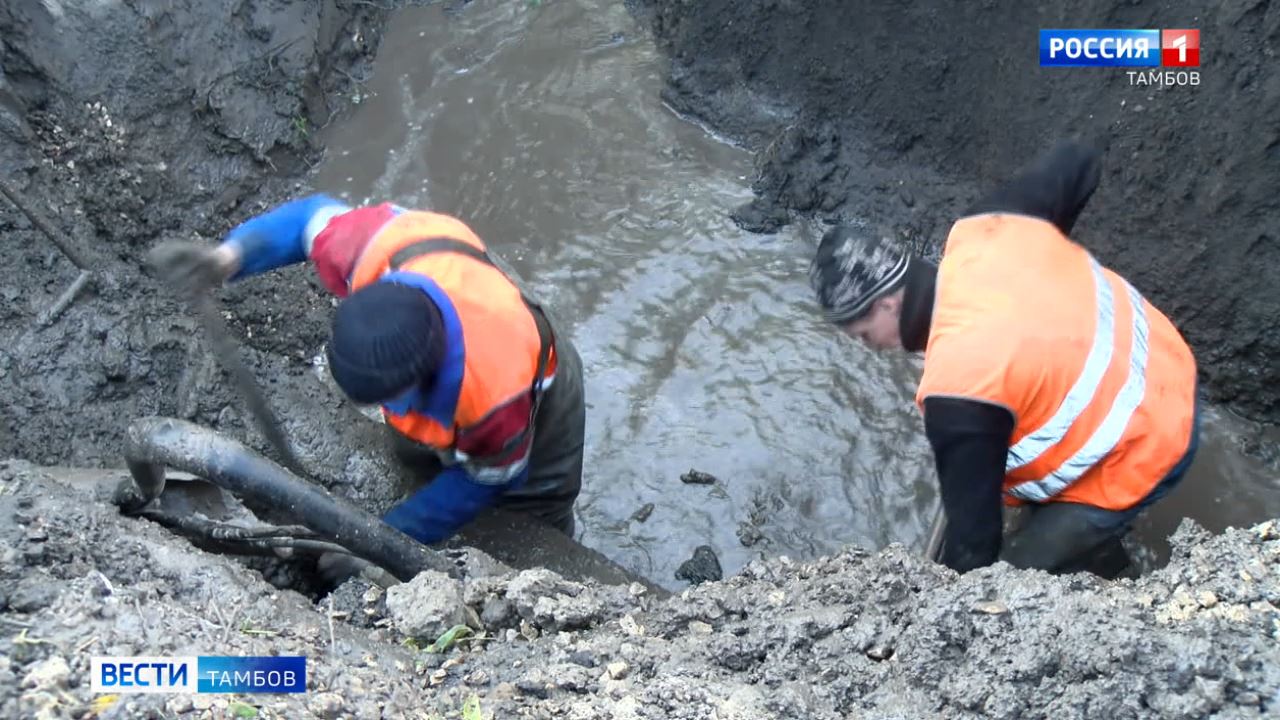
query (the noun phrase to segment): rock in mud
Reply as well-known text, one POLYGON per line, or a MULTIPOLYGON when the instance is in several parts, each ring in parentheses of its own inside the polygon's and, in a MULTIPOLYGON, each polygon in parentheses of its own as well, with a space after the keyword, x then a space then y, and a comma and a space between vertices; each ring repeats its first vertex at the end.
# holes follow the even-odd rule
POLYGON ((632 514, 631 520, 635 522, 646 522, 652 514, 655 508, 655 503, 646 503, 632 514))
POLYGON ((20 581, 17 586, 8 597, 8 605, 11 610, 24 613, 32 613, 37 612, 51 605, 58 595, 58 589, 56 585, 51 579, 36 576, 25 578, 20 581))
POLYGON ((710 474, 692 469, 680 476, 680 480, 685 484, 702 485, 712 485, 718 482, 717 478, 710 474))
POLYGON ((312 696, 309 702, 309 708, 315 715, 326 720, 335 720, 342 715, 346 703, 340 694, 333 692, 321 692, 312 696))
POLYGON ((517 614, 538 629, 555 631, 583 629, 599 623, 610 615, 610 610, 630 606, 635 599, 626 588, 600 587, 569 581, 549 570, 535 569, 519 572, 506 587, 506 598, 512 603, 517 614))
POLYGON ((715 551, 709 546, 704 545, 696 548, 692 557, 680 565, 675 574, 676 578, 683 580, 695 585, 703 582, 723 580, 723 572, 715 551))
POLYGON ((736 533, 741 544, 745 547, 752 547, 759 543, 764 537, 762 531, 755 524, 747 522, 742 522, 737 529, 736 533))
POLYGON ((70 667, 63 656, 54 656, 34 665, 30 671, 24 676, 22 684, 24 688, 40 690, 54 690, 66 687, 70 676, 70 667))
POLYGON ((393 586, 386 591, 386 603, 388 611, 396 627, 407 636, 431 642, 454 626, 465 622, 466 616, 462 600, 461 583, 445 574, 434 571, 425 571, 420 573, 409 582, 393 586))

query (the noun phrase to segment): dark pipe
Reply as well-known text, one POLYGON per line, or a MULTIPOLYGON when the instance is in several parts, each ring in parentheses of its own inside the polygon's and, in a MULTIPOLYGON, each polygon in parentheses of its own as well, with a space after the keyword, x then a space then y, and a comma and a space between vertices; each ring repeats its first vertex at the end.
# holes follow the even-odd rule
POLYGON ((430 569, 452 574, 453 566, 423 545, 347 501, 298 478, 280 466, 236 442, 206 428, 173 418, 151 417, 136 421, 127 429, 125 458, 134 482, 125 481, 117 491, 116 502, 125 512, 136 512, 163 492, 166 468, 184 471, 205 479, 242 498, 267 505, 386 570, 404 582, 421 571, 430 569))

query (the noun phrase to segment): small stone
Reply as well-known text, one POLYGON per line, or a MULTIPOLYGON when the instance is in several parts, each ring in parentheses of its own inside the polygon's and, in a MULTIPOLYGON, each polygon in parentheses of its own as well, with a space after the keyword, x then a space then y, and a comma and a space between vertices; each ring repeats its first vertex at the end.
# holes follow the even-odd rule
POLYGON ((991 601, 984 601, 976 603, 971 609, 975 612, 992 615, 1009 613, 1009 608, 1002 602, 998 600, 991 601))
POLYGON ((709 635, 713 633, 714 629, 711 624, 697 620, 689 622, 688 627, 689 631, 695 634, 704 635, 709 635))
POLYGON ((696 548, 692 557, 680 565, 675 573, 675 577, 694 585, 709 581, 717 581, 723 579, 723 571, 714 550, 709 546, 703 545, 696 548))
POLYGON ((736 532, 740 542, 744 547, 752 547, 760 542, 763 538, 763 534, 758 527, 751 523, 747 522, 740 523, 736 532))
POLYGON ((8 602, 10 610, 25 613, 33 613, 50 606, 57 597, 57 590, 53 584, 37 578, 31 578, 18 584, 17 588, 9 595, 8 602))
POLYGON ((375 604, 382 597, 383 591, 379 586, 374 585, 368 588, 363 594, 363 601, 367 604, 375 604))
POLYGON ((630 613, 622 617, 619 622, 621 628, 626 635, 637 636, 644 635, 645 631, 644 627, 640 625, 630 613))
POLYGON ((430 684, 433 686, 437 686, 443 683, 448 678, 448 672, 443 669, 437 669, 430 675, 430 684))
POLYGON ((501 627, 507 624, 512 620, 515 610, 513 604, 504 598, 490 597, 485 602, 480 617, 481 621, 485 627, 492 628, 501 627))
POLYGON ((464 683, 470 686, 483 686, 489 684, 490 680, 489 674, 482 670, 476 670, 465 676, 464 683))
POLYGON ((651 516, 655 508, 655 503, 647 503, 632 514, 631 521, 643 523, 651 516))
POLYGON ((516 682, 517 689, 524 694, 541 699, 547 699, 553 687, 548 683, 543 682, 540 678, 522 678, 516 682))
POLYGON ((1262 700, 1258 694, 1251 692, 1244 692, 1237 695, 1235 699, 1236 703, 1243 706, 1258 706, 1262 700))
POLYGON ((213 698, 207 695, 197 695, 191 699, 192 708, 198 710, 205 710, 210 709, 213 705, 213 698))
POLYGON ((619 661, 610 663, 606 666, 607 673, 611 679, 618 680, 625 678, 630 673, 630 667, 625 661, 619 661))
POLYGON ((706 485, 714 484, 718 482, 717 478, 707 473, 692 469, 680 476, 680 480, 685 484, 706 485))
POLYGON ((175 714, 183 714, 189 712, 193 707, 193 702, 191 697, 187 695, 178 695, 169 700, 166 705, 169 712, 175 714))
POLYGON ((1208 609, 1213 607, 1218 604, 1218 598, 1214 592, 1206 590, 1197 594, 1197 601, 1202 608, 1208 609))
POLYGON ((460 581, 436 571, 425 571, 420 573, 409 582, 396 585, 388 589, 386 593, 388 612, 399 630, 410 637, 424 638, 433 641, 454 626, 463 623, 466 618, 463 607, 460 581))
POLYGON ((883 645, 874 645, 866 651, 867 656, 878 661, 888 660, 893 654, 893 648, 883 645))
POLYGON ((312 696, 309 701, 308 706, 311 712, 327 720, 335 720, 342 712, 344 708, 344 700, 340 694, 333 692, 321 692, 312 696))
POLYGON ((24 688, 32 688, 40 690, 49 690, 65 688, 70 674, 70 669, 65 659, 60 656, 53 656, 33 666, 24 678, 22 684, 24 688))
POLYGON ((522 620, 520 626, 520 633, 526 640, 531 641, 536 640, 539 635, 538 629, 531 623, 527 620, 522 620))
POLYGON ((570 654, 568 658, 569 662, 582 667, 591 668, 596 667, 597 662, 593 654, 588 651, 577 651, 570 654))

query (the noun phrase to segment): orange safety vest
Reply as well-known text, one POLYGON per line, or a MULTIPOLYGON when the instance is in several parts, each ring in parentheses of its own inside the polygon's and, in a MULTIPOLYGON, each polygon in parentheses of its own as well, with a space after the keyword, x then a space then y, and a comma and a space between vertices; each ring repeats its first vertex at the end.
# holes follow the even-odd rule
MULTIPOLYGON (((457 431, 476 425, 494 410, 522 393, 536 392, 530 427, 543 389, 555 375, 557 363, 550 327, 540 308, 526 299, 511 279, 488 259, 483 242, 465 223, 448 215, 422 211, 401 212, 380 228, 362 252, 351 273, 350 284, 353 291, 375 282, 391 270, 417 273, 429 278, 446 293, 454 307, 462 328, 465 364, 453 425, 447 427, 425 414, 413 413, 403 416, 384 413, 387 423, 408 437, 439 450, 453 451, 457 431)), ((482 464, 482 458, 454 458, 482 464)))
POLYGON ((920 410, 928 396, 951 396, 984 401, 1009 408, 1015 419, 1004 484, 1006 504, 1057 501, 1082 503, 1112 510, 1128 509, 1148 494, 1186 453, 1192 428, 1196 367, 1191 351, 1173 324, 1121 276, 1100 265, 1086 249, 1064 236, 1051 222, 1027 216, 999 213, 967 217, 953 224, 940 262, 923 376, 915 398, 920 410))

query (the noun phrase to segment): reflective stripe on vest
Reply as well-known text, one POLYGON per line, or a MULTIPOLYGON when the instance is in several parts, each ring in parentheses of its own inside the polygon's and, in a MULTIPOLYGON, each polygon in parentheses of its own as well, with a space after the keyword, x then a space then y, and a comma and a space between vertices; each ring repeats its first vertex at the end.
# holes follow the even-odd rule
MULTIPOLYGON (((1127 378, 1103 420, 1080 449, 1041 479, 1024 482, 1007 489, 1010 494, 1027 501, 1044 502, 1057 495, 1081 477, 1116 446, 1144 396, 1148 353, 1148 326, 1142 295, 1125 280, 1121 279, 1133 313, 1132 334, 1127 378)), ((1005 472, 1012 472, 1031 463, 1062 440, 1083 411, 1091 403, 1114 354, 1115 309, 1113 292, 1097 261, 1091 256, 1090 261, 1096 287, 1097 327, 1084 367, 1059 408, 1045 424, 1023 438, 1009 450, 1005 472)))

